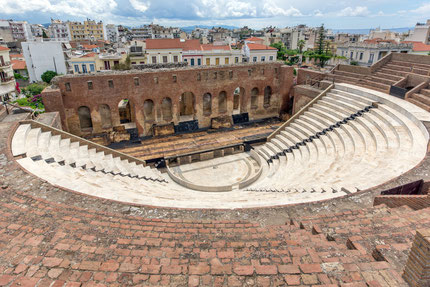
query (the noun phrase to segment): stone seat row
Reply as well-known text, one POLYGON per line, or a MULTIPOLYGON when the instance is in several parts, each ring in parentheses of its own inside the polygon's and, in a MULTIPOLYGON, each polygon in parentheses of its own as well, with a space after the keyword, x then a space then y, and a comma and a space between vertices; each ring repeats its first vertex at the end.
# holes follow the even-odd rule
POLYGON ((24 124, 19 126, 12 141, 12 152, 14 156, 25 155, 30 158, 47 160, 49 162, 56 162, 63 165, 69 165, 73 167, 82 167, 86 169, 91 169, 96 172, 110 173, 150 180, 161 181, 165 180, 158 171, 146 166, 140 165, 110 154, 106 154, 102 151, 98 152, 95 148, 88 148, 88 146, 79 142, 72 142, 70 138, 64 138, 60 135, 54 135, 49 131, 44 133, 41 128, 32 128, 30 124, 24 124))
POLYGON ((258 149, 258 153, 267 163, 265 178, 254 184, 251 188, 259 190, 316 190, 320 191, 341 190, 352 192, 365 189, 382 183, 393 177, 401 174, 417 164, 425 154, 426 136, 418 126, 398 107, 379 102, 382 98, 368 96, 364 93, 360 95, 341 86, 337 86, 282 131, 274 138, 258 149))

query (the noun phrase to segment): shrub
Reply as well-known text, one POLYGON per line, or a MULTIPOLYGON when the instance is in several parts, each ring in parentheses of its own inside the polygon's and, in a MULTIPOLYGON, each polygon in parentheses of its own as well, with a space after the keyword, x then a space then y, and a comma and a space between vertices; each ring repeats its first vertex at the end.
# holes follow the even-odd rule
POLYGON ((57 73, 53 71, 48 71, 44 72, 41 76, 42 80, 47 83, 49 84, 54 77, 57 76, 57 73))
POLYGON ((351 60, 350 65, 357 66, 358 66, 358 62, 356 61, 352 61, 351 60))
POLYGON ((47 85, 44 83, 33 83, 22 89, 23 93, 27 95, 31 95, 32 96, 41 94, 41 93, 43 90, 47 85))

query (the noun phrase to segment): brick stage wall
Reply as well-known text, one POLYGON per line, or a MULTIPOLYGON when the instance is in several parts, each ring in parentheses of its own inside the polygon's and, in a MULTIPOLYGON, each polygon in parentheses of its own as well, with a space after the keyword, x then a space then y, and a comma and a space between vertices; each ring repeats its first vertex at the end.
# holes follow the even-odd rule
POLYGON ((131 107, 131 116, 137 127, 139 135, 152 135, 153 125, 179 124, 180 120, 179 113, 180 98, 183 93, 190 92, 194 94, 195 100, 193 119, 198 120, 199 128, 210 127, 212 118, 233 114, 233 94, 237 87, 243 88, 244 94, 240 100, 240 113, 248 112, 250 120, 279 116, 282 107, 288 102, 290 89, 293 85, 293 68, 279 63, 263 63, 205 68, 186 68, 163 70, 113 72, 91 75, 69 75, 56 78, 57 87, 45 89, 42 94, 44 104, 47 112, 59 111, 64 130, 79 136, 87 134, 81 131, 77 109, 82 106, 86 106, 90 109, 93 128, 90 134, 109 132, 111 128, 102 128, 99 106, 102 104, 109 105, 113 127, 121 124, 117 105, 123 99, 128 99, 131 107), (166 96, 172 100, 172 111, 173 119, 167 121, 162 118, 161 103, 166 96), (210 116, 203 115, 203 106, 202 102, 204 93, 210 93, 212 97, 212 112, 210 116), (152 100, 154 104, 154 120, 147 120, 144 115, 144 100, 152 100), (218 96, 224 90, 227 95, 227 112, 221 114, 218 110, 218 96), (264 89, 269 85, 272 90, 271 103, 269 107, 263 107, 264 89), (251 90, 256 87, 259 91, 257 108, 251 108, 251 90), (92 90, 88 86, 88 82, 92 82, 92 90), (70 86, 70 90, 66 91, 66 84, 70 86), (113 86, 109 85, 108 81, 113 81, 113 86), (136 81, 140 82, 138 86, 134 85, 136 81))

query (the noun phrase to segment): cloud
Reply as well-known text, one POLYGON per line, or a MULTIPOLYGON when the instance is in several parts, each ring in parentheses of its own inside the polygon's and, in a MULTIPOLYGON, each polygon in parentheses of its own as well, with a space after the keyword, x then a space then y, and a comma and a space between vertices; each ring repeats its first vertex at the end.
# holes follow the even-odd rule
POLYGON ((410 11, 410 12, 418 14, 430 14, 430 3, 427 3, 423 4, 419 7, 415 9, 411 10, 410 11))
POLYGON ((2 9, 2 13, 7 14, 22 14, 27 12, 36 11, 53 14, 52 16, 60 14, 64 14, 72 16, 87 17, 91 17, 108 14, 118 6, 115 0, 76 0, 72 1, 56 0, 33 0, 30 2, 27 0, 12 0, 14 1, 7 0, 2 9))
POLYGON ((132 7, 140 12, 144 12, 148 10, 150 6, 150 2, 143 2, 139 0, 129 0, 132 7))
POLYGON ((270 17, 273 16, 290 16, 299 17, 304 15, 297 9, 291 6, 287 9, 284 9, 276 5, 273 1, 269 0, 265 0, 264 3, 262 11, 262 16, 270 17))
POLYGON ((367 7, 363 6, 356 6, 355 8, 349 7, 347 7, 342 10, 338 13, 338 16, 345 17, 362 17, 369 16, 370 14, 370 12, 367 7))
POLYGON ((199 1, 195 1, 194 5, 194 9, 195 15, 201 18, 210 18, 214 19, 236 17, 254 17, 257 15, 257 11, 256 7, 251 3, 242 1, 234 0, 203 0, 199 1))
POLYGON ((314 12, 314 16, 317 17, 324 17, 324 14, 319 10, 315 10, 314 12))

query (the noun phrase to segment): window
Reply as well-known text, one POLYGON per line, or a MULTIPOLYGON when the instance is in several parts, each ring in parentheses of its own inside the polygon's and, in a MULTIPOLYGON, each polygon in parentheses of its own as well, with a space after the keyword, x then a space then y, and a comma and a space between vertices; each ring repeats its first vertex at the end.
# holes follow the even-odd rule
POLYGON ((167 56, 163 56, 163 63, 167 63, 168 61, 168 57, 167 56))
POLYGON ((272 56, 270 56, 269 59, 269 61, 273 61, 274 57, 272 56))
POLYGON ((113 80, 108 80, 108 84, 109 88, 114 88, 114 85, 113 80))
POLYGON ((88 81, 87 83, 88 85, 88 89, 91 90, 93 89, 93 85, 92 81, 88 81))
POLYGON ((261 56, 261 62, 264 62, 265 60, 265 56, 261 56))
POLYGON ((229 64, 229 58, 227 56, 225 59, 225 64, 229 64))
POLYGON ((65 87, 66 91, 71 91, 71 87, 70 83, 66 82, 68 83, 65 83, 65 87))
POLYGON ((178 56, 174 56, 173 59, 176 64, 178 61, 178 56))
POLYGON ((90 72, 95 72, 95 65, 94 64, 90 64, 90 72))
POLYGON ((257 62, 257 57, 255 55, 253 58, 253 62, 257 62))
POLYGON ((374 59, 374 55, 372 52, 369 57, 369 59, 368 63, 373 63, 374 59))
POLYGON ((192 58, 190 63, 192 67, 193 66, 195 65, 195 62, 194 58, 192 58))
POLYGON ((353 52, 350 52, 350 58, 352 61, 353 57, 353 52))
POLYGON ((110 62, 108 61, 104 61, 105 70, 110 70, 110 62))
POLYGON ((239 63, 239 57, 235 57, 235 63, 239 63))
POLYGON ((220 59, 218 58, 214 59, 216 60, 216 65, 219 65, 220 63, 220 59))
POLYGON ((82 69, 83 73, 87 73, 87 68, 86 64, 82 64, 82 69))
POLYGON ((135 77, 134 80, 134 84, 135 86, 139 86, 140 85, 139 80, 139 78, 135 77))
POLYGON ((74 65, 74 69, 76 73, 79 73, 79 65, 74 65))
POLYGON ((197 60, 198 66, 201 66, 201 59, 199 57, 197 60))
POLYGON ((132 65, 136 64, 136 62, 131 62, 132 65))
POLYGON ((206 58, 206 65, 209 66, 210 66, 210 58, 206 58))
POLYGON ((153 64, 157 63, 157 61, 156 56, 152 56, 152 63, 155 63, 153 64))
POLYGON ((177 81, 177 77, 178 76, 174 75, 171 77, 173 78, 173 82, 176 83, 177 81))
POLYGON ((363 60, 363 57, 364 53, 362 52, 361 51, 359 60, 363 60))

